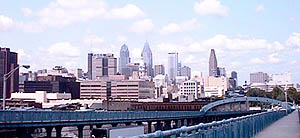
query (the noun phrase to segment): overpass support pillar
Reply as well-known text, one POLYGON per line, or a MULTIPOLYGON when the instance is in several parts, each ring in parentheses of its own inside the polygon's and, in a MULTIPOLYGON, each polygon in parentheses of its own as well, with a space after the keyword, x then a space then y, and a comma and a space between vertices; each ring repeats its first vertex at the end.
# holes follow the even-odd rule
POLYGON ((171 128, 171 122, 173 121, 170 120, 169 120, 165 121, 164 131, 165 130, 170 130, 171 128))
POLYGON ((83 130, 84 126, 82 125, 78 126, 77 125, 78 133, 78 138, 83 138, 83 130))
POLYGON ((112 127, 117 127, 118 123, 112 123, 112 125, 111 123, 112 127))
POLYGON ((137 122, 138 127, 139 126, 143 125, 143 122, 137 122))
POLYGON ((50 138, 53 136, 51 136, 53 127, 46 127, 45 129, 46 129, 47 136, 45 137, 50 138))
POLYGON ((131 122, 126 122, 125 124, 126 126, 130 126, 131 124, 131 122))
POLYGON ((174 122, 173 129, 174 129, 178 128, 178 124, 179 120, 174 120, 174 122))
POLYGON ((97 128, 101 128, 103 124, 97 124, 96 126, 97 128))
POLYGON ((17 128, 17 137, 20 138, 25 138, 26 136, 26 132, 25 128, 17 128))
POLYGON ((158 130, 162 130, 161 121, 157 121, 157 127, 156 132, 158 130))
POLYGON ((56 132, 56 136, 57 138, 61 138, 61 132, 63 127, 61 126, 56 126, 55 128, 56 132))
POLYGON ((151 133, 152 131, 152 122, 147 122, 148 124, 148 133, 151 133))

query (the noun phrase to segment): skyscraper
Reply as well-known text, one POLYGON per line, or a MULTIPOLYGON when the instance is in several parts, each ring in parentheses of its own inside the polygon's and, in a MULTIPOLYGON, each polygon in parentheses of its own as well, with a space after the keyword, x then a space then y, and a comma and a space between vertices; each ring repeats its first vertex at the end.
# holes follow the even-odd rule
POLYGON ((231 73, 231 77, 229 79, 230 88, 231 88, 235 89, 237 86, 237 72, 236 71, 232 71, 231 73))
POLYGON ((191 77, 191 68, 187 66, 183 66, 181 69, 181 76, 188 76, 188 79, 192 78, 191 77))
POLYGON ((127 69, 128 71, 128 63, 130 63, 129 51, 127 45, 125 44, 123 44, 120 50, 119 66, 118 69, 120 74, 124 75, 126 74, 124 74, 127 69))
POLYGON ((159 75, 165 75, 165 69, 164 65, 154 65, 154 76, 161 74, 159 75))
POLYGON ((178 53, 174 52, 175 53, 168 53, 168 73, 169 79, 172 81, 170 82, 175 82, 178 71, 178 53))
POLYGON ((98 78, 99 77, 111 75, 115 75, 117 72, 117 58, 114 57, 114 55, 109 53, 110 54, 94 54, 92 57, 92 80, 94 80, 98 78))
POLYGON ((218 77, 222 76, 226 77, 226 71, 224 67, 217 67, 217 75, 218 77))
POLYGON ((92 80, 92 61, 93 53, 88 53, 88 72, 87 73, 89 81, 90 80, 92 80))
POLYGON ((152 54, 151 50, 149 46, 149 44, 146 40, 146 44, 145 42, 144 47, 141 55, 146 68, 147 76, 149 76, 153 77, 154 73, 153 75, 153 65, 152 54))
POLYGON ((217 61, 214 49, 211 49, 211 51, 209 61, 209 76, 217 76, 217 61))
MULTIPOLYGON (((0 85, 0 96, 2 99, 3 95, 3 76, 8 73, 12 70, 18 66, 18 57, 17 53, 13 52, 11 52, 9 48, 2 48, 0 47, 0 85)), ((19 90, 19 70, 16 70, 6 81, 6 98, 10 98, 12 92, 18 92, 19 90)))

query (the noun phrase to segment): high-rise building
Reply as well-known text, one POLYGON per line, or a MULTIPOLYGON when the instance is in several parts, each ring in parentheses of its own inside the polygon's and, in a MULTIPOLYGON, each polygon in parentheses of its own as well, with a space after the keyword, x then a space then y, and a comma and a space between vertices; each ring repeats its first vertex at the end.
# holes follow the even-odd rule
POLYGON ((187 66, 183 66, 181 69, 181 76, 188 76, 188 79, 191 79, 191 68, 187 66))
POLYGON ((209 61, 209 76, 217 76, 217 61, 214 49, 211 49, 211 51, 209 61))
POLYGON ((177 67, 177 76, 182 76, 181 73, 182 69, 182 65, 181 62, 178 62, 177 67))
POLYGON ((230 88, 235 89, 237 86, 237 82, 238 84, 237 80, 238 82, 237 77, 237 72, 236 71, 232 71, 231 73, 231 77, 229 79, 229 84, 230 88))
POLYGON ((146 75, 149 76, 153 77, 154 73, 153 75, 153 66, 152 53, 148 42, 146 40, 146 44, 145 42, 144 47, 141 55, 146 68, 146 73, 147 71, 146 75))
POLYGON ((92 57, 92 80, 94 80, 98 78, 103 76, 114 75, 117 73, 117 58, 114 57, 114 55, 109 53, 110 54, 94 54, 92 57))
POLYGON ((269 81, 269 77, 267 73, 260 72, 256 72, 254 73, 250 73, 250 83, 265 83, 269 81))
MULTIPOLYGON (((0 96, 2 99, 3 95, 3 76, 11 71, 18 66, 18 57, 17 53, 13 52, 11 52, 9 48, 1 48, 0 46, 0 96)), ((10 98, 12 92, 18 92, 19 90, 19 70, 16 70, 6 81, 6 98, 10 98)))
POLYGON ((154 65, 154 76, 161 75, 165 75, 165 69, 164 65, 154 65))
POLYGON ((125 73, 128 69, 128 64, 130 63, 130 59, 128 47, 126 44, 123 44, 120 50, 119 66, 118 69, 120 74, 125 75, 126 75, 125 73))
POLYGON ((175 53, 168 53, 168 76, 172 83, 174 83, 178 72, 178 53, 174 52, 175 53))
POLYGON ((87 75, 89 80, 92 80, 92 61, 93 53, 88 53, 88 70, 87 75))
POLYGON ((226 71, 224 67, 217 67, 217 76, 222 76, 226 77, 226 71))

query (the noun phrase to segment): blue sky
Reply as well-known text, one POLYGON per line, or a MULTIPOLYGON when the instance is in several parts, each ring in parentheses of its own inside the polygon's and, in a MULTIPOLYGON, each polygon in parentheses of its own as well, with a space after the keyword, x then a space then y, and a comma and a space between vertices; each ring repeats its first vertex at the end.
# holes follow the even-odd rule
POLYGON ((225 67, 228 74, 234 70, 238 72, 239 81, 241 85, 245 80, 249 81, 249 72, 263 71, 269 74, 291 72, 293 82, 300 83, 299 61, 300 57, 300 1, 294 0, 254 0, 248 1, 226 0, 166 0, 162 1, 132 0, 128 1, 122 0, 105 1, 99 0, 45 0, 41 1, 31 0, 11 0, 0 2, 0 47, 6 46, 19 53, 19 64, 32 64, 32 70, 50 68, 56 65, 60 65, 70 68, 83 68, 86 72, 87 64, 87 53, 91 51, 95 53, 113 53, 118 57, 120 48, 123 43, 127 43, 133 61, 138 61, 144 44, 147 39, 153 52, 154 64, 164 64, 167 68, 167 52, 179 52, 179 59, 183 65, 191 66, 193 75, 208 74, 208 59, 210 49, 215 48, 219 67, 225 67))

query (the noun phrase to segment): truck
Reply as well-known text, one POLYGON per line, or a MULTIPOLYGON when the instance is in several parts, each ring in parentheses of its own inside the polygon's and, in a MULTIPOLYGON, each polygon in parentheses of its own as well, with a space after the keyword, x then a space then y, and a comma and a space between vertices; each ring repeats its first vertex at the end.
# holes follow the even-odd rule
POLYGON ((144 126, 140 125, 138 126, 123 126, 117 127, 99 128, 93 128, 91 132, 91 137, 94 138, 117 138, 119 136, 127 137, 134 136, 143 135, 144 133, 144 126))

